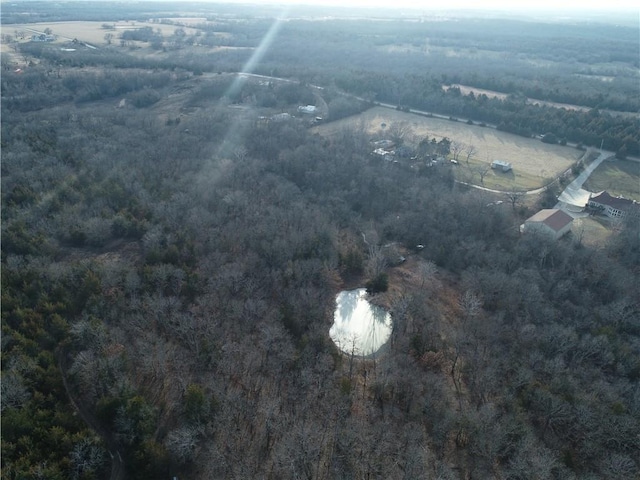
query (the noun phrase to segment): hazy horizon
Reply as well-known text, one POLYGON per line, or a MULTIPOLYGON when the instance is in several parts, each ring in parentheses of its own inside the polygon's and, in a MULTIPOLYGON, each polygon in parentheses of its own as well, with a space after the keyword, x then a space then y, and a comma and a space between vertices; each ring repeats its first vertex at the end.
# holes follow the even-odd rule
POLYGON ((391 2, 387 0, 349 0, 345 1, 335 0, 227 0, 220 1, 213 0, 203 0, 209 3, 221 3, 272 5, 276 6, 281 5, 291 6, 295 5, 308 6, 356 8, 364 8, 368 9, 377 8, 424 10, 449 10, 460 9, 464 10, 517 11, 591 11, 595 12, 600 11, 604 12, 613 11, 640 11, 637 2, 628 0, 615 0, 604 4, 600 1, 578 1, 574 0, 562 2, 525 0, 517 3, 503 0, 488 0, 481 3, 474 0, 437 0, 429 2, 418 2, 407 0, 399 0, 391 2))

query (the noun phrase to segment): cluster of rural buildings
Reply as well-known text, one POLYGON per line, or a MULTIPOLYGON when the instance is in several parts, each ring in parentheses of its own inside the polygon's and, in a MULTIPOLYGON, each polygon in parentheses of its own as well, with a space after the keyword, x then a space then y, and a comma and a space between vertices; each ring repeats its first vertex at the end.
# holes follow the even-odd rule
MULTIPOLYGON (((281 113, 275 114, 268 117, 266 116, 262 116, 258 117, 258 124, 266 124, 270 122, 283 122, 295 118, 294 116, 287 112, 283 112, 281 113)), ((303 115, 308 116, 313 116, 312 123, 316 124, 323 122, 323 117, 319 116, 315 116, 318 112, 318 107, 311 105, 307 105, 305 106, 298 106, 297 111, 303 115)))
POLYGON ((51 42, 55 41, 55 37, 54 35, 46 34, 42 33, 44 34, 35 34, 31 36, 31 41, 36 42, 51 42))
MULTIPOLYGON (((413 149, 405 145, 397 146, 395 142, 389 139, 383 139, 371 142, 372 146, 374 149, 371 153, 372 155, 381 157, 386 160, 394 163, 398 163, 398 158, 405 159, 418 160, 419 154, 413 149)), ((446 162, 445 161, 445 156, 434 153, 420 157, 425 166, 429 167, 446 162)), ((412 165, 412 168, 417 168, 417 165, 412 165)))
MULTIPOLYGON (((526 233, 536 232, 547 236, 553 239, 557 239, 563 236, 571 230, 572 216, 559 209, 544 209, 527 219, 521 227, 521 232, 526 233)), ((640 203, 632 200, 621 197, 614 197, 605 191, 595 194, 591 194, 585 207, 588 212, 595 214, 601 214, 613 219, 621 219, 629 217, 640 218, 640 203)))

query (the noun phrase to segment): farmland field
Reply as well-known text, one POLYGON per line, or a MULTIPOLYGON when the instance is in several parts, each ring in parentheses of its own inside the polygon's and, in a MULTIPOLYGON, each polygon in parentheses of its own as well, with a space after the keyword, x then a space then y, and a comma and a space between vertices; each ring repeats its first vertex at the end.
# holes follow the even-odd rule
MULTIPOLYGON (((468 86, 460 84, 454 84, 452 85, 443 85, 443 89, 446 91, 456 86, 460 91, 462 95, 468 95, 473 94, 477 96, 480 95, 485 95, 489 98, 495 98, 503 100, 509 97, 510 94, 468 86)), ((532 105, 537 105, 586 112, 590 111, 591 107, 588 107, 577 105, 527 98, 526 103, 532 105)), ((609 113, 616 115, 621 115, 632 116, 636 113, 630 112, 626 112, 607 110, 603 110, 609 113)), ((605 78, 601 81, 613 81, 605 79, 612 79, 615 77, 601 77, 595 76, 598 78, 605 78)))
MULTIPOLYGON (((504 93, 483 89, 468 86, 459 84, 455 84, 450 86, 443 86, 444 89, 447 90, 453 87, 457 87, 463 95, 468 95, 472 93, 475 95, 485 95, 489 98, 507 99, 509 95, 504 93)), ((537 105, 542 105, 557 108, 563 108, 569 110, 576 110, 588 112, 591 108, 582 106, 555 102, 538 100, 530 98, 526 100, 528 104, 537 105)))
POLYGON ((624 161, 603 162, 592 174, 586 182, 584 188, 592 192, 599 192, 605 190, 612 195, 640 201, 640 163, 633 161, 628 160, 624 161))
MULTIPOLYGON (((65 41, 76 38, 80 41, 89 43, 98 46, 106 44, 104 37, 106 33, 110 33, 114 35, 114 42, 118 39, 120 33, 126 30, 132 30, 147 27, 151 27, 155 31, 160 30, 163 36, 168 36, 172 35, 178 26, 147 22, 129 21, 105 22, 81 21, 73 21, 69 22, 57 22, 17 24, 5 26, 6 33, 14 34, 14 31, 24 31, 24 40, 30 40, 31 35, 49 28, 53 34, 59 36, 58 41, 65 41), (109 25, 113 27, 112 29, 105 29, 102 25, 109 25)), ((184 29, 187 34, 191 35, 196 33, 196 29, 185 27, 179 27, 184 29)))
POLYGON ((568 147, 545 144, 536 139, 526 138, 484 127, 464 123, 425 117, 380 107, 374 107, 361 114, 315 127, 314 130, 321 134, 330 136, 345 128, 363 128, 369 134, 385 137, 385 131, 395 124, 405 125, 410 129, 409 142, 418 142, 425 137, 440 139, 446 137, 453 141, 476 147, 477 151, 471 158, 467 166, 465 152, 460 155, 456 175, 459 180, 500 190, 532 190, 543 186, 566 171, 583 153, 568 147), (513 166, 513 171, 506 173, 490 170, 481 182, 478 170, 484 169, 494 160, 502 160, 510 162, 513 166))

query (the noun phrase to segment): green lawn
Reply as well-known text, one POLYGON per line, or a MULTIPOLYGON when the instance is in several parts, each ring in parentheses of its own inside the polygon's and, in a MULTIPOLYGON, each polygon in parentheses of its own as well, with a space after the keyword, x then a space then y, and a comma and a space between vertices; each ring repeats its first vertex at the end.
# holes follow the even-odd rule
POLYGON ((606 161, 601 164, 585 183, 584 188, 592 192, 599 192, 605 190, 612 195, 619 196, 635 200, 640 201, 640 162, 615 160, 611 162, 606 161))

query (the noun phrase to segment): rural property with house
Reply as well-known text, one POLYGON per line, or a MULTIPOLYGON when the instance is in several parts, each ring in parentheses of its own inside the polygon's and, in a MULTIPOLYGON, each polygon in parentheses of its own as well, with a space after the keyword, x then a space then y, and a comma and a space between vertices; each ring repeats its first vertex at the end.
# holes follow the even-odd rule
POLYGON ((524 0, 516 9, 460 1, 441 6, 402 1, 383 7, 319 1, 234 3, 11 0, 2 4, 0 120, 2 144, 1 300, 2 364, 1 469, 7 479, 447 479, 627 480, 640 477, 640 305, 638 301, 640 168, 638 8, 635 4, 614 0, 596 12, 570 1, 557 6, 524 0))

